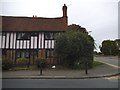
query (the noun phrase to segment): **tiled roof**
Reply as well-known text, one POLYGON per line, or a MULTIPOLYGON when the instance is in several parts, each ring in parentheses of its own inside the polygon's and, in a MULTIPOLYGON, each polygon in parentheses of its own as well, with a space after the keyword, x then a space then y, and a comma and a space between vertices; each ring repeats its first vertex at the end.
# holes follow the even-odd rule
MULTIPOLYGON (((1 17, 2 17, 2 31, 66 31, 67 29, 67 17, 53 18, 49 18, 33 17, 21 17, 7 16, 0 16, 1 17)), ((1 25, 0 27, 1 29, 1 25)))

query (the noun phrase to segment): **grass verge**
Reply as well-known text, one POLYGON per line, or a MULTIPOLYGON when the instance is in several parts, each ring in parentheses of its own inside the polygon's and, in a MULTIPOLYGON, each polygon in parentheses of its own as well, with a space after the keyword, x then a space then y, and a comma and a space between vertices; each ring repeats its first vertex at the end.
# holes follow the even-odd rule
POLYGON ((103 63, 98 61, 93 61, 93 67, 100 66, 98 65, 103 65, 103 63))

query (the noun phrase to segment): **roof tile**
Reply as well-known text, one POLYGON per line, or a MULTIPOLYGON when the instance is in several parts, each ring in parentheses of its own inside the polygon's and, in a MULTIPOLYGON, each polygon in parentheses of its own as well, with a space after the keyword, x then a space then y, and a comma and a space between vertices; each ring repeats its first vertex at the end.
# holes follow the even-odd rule
MULTIPOLYGON (((67 29, 67 17, 51 18, 34 17, 20 17, 6 16, 0 16, 1 17, 2 17, 2 31, 66 31, 67 29)), ((0 27, 1 29, 1 25, 0 27)))

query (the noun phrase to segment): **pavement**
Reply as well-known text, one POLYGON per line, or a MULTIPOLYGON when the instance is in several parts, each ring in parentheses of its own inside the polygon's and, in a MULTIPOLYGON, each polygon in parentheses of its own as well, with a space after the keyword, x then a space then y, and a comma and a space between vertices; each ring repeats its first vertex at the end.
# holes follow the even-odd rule
POLYGON ((58 70, 56 65, 56 69, 45 69, 44 68, 43 73, 44 74, 40 75, 40 71, 38 70, 27 70, 11 71, 6 71, 2 72, 2 79, 83 79, 96 78, 109 77, 113 76, 120 75, 119 71, 118 73, 118 68, 112 66, 107 64, 104 64, 100 65, 88 70, 88 74, 86 76, 85 71, 86 70, 69 70, 63 69, 65 70, 59 69, 58 70))

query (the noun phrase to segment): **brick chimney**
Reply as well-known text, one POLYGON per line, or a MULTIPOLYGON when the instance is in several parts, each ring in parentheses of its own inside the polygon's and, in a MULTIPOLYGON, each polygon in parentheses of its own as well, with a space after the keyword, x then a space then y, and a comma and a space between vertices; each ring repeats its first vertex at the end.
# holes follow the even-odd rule
POLYGON ((63 9, 63 17, 67 17, 67 8, 66 4, 64 4, 63 9))
POLYGON ((68 20, 67 11, 67 7, 65 3, 62 9, 63 11, 63 17, 64 21, 65 25, 64 23, 65 31, 67 31, 68 25, 68 20))

